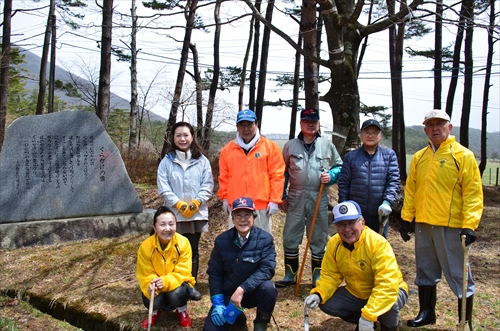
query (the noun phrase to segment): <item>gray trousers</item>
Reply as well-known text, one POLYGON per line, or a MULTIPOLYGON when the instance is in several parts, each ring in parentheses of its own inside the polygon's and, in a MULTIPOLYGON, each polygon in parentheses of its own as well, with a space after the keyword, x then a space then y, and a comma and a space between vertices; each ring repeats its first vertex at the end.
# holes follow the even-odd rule
MULTIPOLYGON (((343 286, 337 289, 333 296, 322 305, 320 303, 319 308, 328 315, 339 317, 348 322, 357 324, 361 315, 361 310, 366 304, 368 300, 360 299, 354 296, 343 286)), ((406 303, 408 296, 404 289, 400 288, 398 297, 395 303, 389 311, 378 317, 378 321, 384 326, 388 328, 396 328, 399 324, 399 312, 406 303)))
MULTIPOLYGON (((415 251, 417 271, 416 274, 415 285, 420 286, 434 286, 441 280, 443 272, 445 276, 450 288, 458 298, 462 298, 463 264, 464 255, 460 235, 461 229, 438 226, 434 226, 423 223, 415 223, 415 251)), ((475 284, 473 280, 470 265, 468 265, 468 273, 467 298, 475 293, 475 284)))
MULTIPOLYGON (((301 244, 304 236, 304 228, 306 231, 306 236, 308 236, 310 230, 319 191, 306 189, 298 190, 290 188, 287 199, 288 207, 285 224, 283 230, 283 246, 285 254, 298 253, 300 244, 301 244)), ((328 238, 328 196, 325 188, 324 189, 318 211, 312 236, 310 246, 312 256, 319 259, 323 258, 328 238)))

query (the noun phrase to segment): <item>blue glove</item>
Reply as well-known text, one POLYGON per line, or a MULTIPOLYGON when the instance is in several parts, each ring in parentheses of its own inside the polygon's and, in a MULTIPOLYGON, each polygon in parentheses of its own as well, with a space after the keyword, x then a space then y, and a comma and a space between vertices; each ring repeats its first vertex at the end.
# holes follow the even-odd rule
POLYGON ((391 214, 392 210, 391 206, 390 208, 390 203, 386 200, 384 200, 382 204, 378 207, 378 214, 381 216, 388 216, 391 214))
POLYGON ((222 294, 218 294, 211 297, 213 308, 211 315, 211 318, 214 324, 218 326, 223 326, 226 322, 226 320, 224 316, 224 312, 226 308, 225 304, 224 303, 224 297, 222 294))

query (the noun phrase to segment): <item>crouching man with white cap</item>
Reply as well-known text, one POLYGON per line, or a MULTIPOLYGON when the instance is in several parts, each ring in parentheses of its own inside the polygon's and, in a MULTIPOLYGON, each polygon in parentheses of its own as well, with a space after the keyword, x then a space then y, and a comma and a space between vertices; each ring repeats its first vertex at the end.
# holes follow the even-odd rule
POLYGON ((356 330, 363 331, 372 331, 374 327, 374 322, 378 321, 381 325, 381 330, 388 331, 398 330, 400 309, 404 306, 408 298, 408 287, 404 280, 391 245, 386 239, 366 226, 359 205, 350 199, 335 206, 333 210, 334 218, 333 222, 337 229, 337 233, 328 242, 322 265, 320 277, 310 294, 305 300, 305 306, 312 310, 318 307, 328 315, 339 317, 348 322, 357 324, 356 330), (340 286, 344 280, 346 286, 340 286))

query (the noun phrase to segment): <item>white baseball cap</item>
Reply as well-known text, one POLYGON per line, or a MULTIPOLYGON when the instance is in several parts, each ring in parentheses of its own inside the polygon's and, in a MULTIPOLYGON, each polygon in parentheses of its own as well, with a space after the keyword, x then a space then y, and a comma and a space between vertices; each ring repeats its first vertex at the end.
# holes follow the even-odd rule
POLYGON ((333 224, 343 221, 350 220, 356 220, 362 215, 360 207, 355 201, 349 200, 340 203, 336 205, 333 209, 333 215, 334 217, 333 224))

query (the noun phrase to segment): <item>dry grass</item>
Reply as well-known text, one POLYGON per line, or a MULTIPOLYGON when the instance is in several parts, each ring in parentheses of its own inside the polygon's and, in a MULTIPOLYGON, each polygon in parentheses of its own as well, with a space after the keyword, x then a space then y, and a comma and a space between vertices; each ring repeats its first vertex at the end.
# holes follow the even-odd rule
MULTIPOLYGON (((140 330, 140 324, 147 314, 147 309, 143 306, 135 276, 135 266, 136 252, 140 244, 148 235, 144 233, 117 238, 77 242, 55 246, 26 248, 14 250, 0 250, 1 293, 9 290, 32 295, 43 296, 90 313, 103 314, 109 320, 140 330)), ((499 262, 500 252, 500 187, 485 187, 486 206, 483 219, 477 232, 479 239, 473 246, 470 255, 473 274, 477 285, 473 324, 476 330, 500 330, 500 266, 499 262)), ((200 243, 201 265, 199 276, 199 288, 203 296, 202 301, 189 303, 189 312, 193 322, 192 330, 201 330, 210 305, 206 269, 206 264, 215 236, 225 229, 226 216, 220 211, 220 203, 214 200, 211 207, 210 233, 203 235, 200 243)), ((311 288, 310 265, 308 256, 298 297, 294 297, 292 288, 280 289, 274 317, 279 327, 273 321, 270 325, 270 330, 303 330, 303 300, 311 288)), ((408 303, 400 314, 403 321, 413 318, 418 311, 416 288, 413 284, 415 274, 413 242, 404 243, 396 231, 391 229, 389 236, 411 293, 408 303)), ((420 330, 454 330, 457 322, 457 302, 444 280, 438 285, 437 324, 420 330)), ((19 317, 29 313, 19 305, 13 310, 4 297, 0 302, 0 321, 13 321, 20 330, 76 330, 70 327, 56 324, 47 328, 46 324, 32 322, 43 317, 30 317, 31 323, 23 323, 19 317)), ((316 310, 310 313, 310 330, 354 330, 354 326, 316 310)), ((281 279, 284 274, 281 238, 284 214, 280 213, 274 220, 273 228, 278 258, 275 280, 281 279)), ((146 208, 156 208, 161 202, 154 188, 137 187, 138 191, 146 208)), ((180 330, 176 316, 172 313, 164 313, 153 330, 180 330)), ((252 330, 253 310, 247 310, 248 330, 252 330)), ((401 330, 411 330, 404 324, 401 330)))

